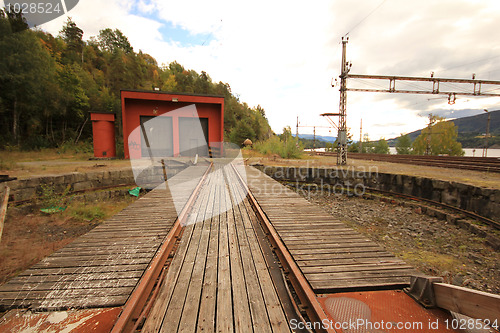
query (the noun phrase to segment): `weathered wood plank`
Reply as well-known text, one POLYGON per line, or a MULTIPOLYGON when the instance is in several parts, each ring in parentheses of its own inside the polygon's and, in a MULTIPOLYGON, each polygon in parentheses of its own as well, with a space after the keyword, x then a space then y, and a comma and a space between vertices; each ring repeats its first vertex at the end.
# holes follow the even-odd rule
POLYGON ((166 275, 164 283, 161 288, 154 306, 149 314, 142 331, 154 333, 159 332, 164 321, 166 313, 172 299, 173 293, 182 272, 190 271, 184 266, 187 262, 190 266, 194 257, 191 256, 195 253, 191 250, 188 258, 188 251, 190 246, 197 246, 201 233, 202 223, 196 223, 197 219, 204 220, 205 208, 208 201, 209 193, 206 189, 210 184, 210 178, 202 187, 196 202, 200 202, 200 205, 195 204, 193 209, 189 215, 184 232, 181 239, 179 247, 176 252, 166 275))
POLYGON ((216 331, 223 333, 233 333, 233 312, 231 286, 230 256, 229 251, 229 246, 228 223, 229 218, 227 212, 230 208, 230 198, 225 183, 224 184, 221 195, 221 211, 225 211, 220 216, 220 221, 219 232, 220 230, 219 241, 218 268, 217 293, 216 331))
MULTIPOLYGON (((178 330, 182 315, 184 304, 190 306, 189 302, 185 302, 188 296, 189 287, 191 282, 195 283, 198 282, 190 278, 197 266, 195 264, 202 260, 204 266, 204 254, 206 257, 206 249, 208 245, 209 227, 207 232, 207 226, 210 222, 204 218, 209 215, 210 206, 213 206, 213 198, 210 194, 208 197, 208 203, 202 208, 206 208, 201 223, 195 223, 196 225, 195 230, 197 233, 195 240, 198 240, 189 245, 187 254, 179 276, 182 277, 177 280, 176 285, 173 291, 172 298, 175 302, 170 302, 165 314, 165 316, 161 327, 160 332, 174 332, 178 330)), ((192 316, 190 320, 194 320, 192 316)), ((211 193, 213 193, 211 188, 211 193)))
POLYGON ((218 254, 219 242, 219 232, 221 197, 221 193, 223 185, 223 179, 221 176, 222 171, 219 168, 215 173, 215 185, 214 202, 210 226, 210 233, 209 244, 206 261, 201 297, 198 314, 197 331, 208 332, 215 332, 217 290, 218 254))
POLYGON ((266 305, 263 296, 256 269, 251 255, 251 251, 245 231, 244 216, 245 209, 242 203, 237 203, 237 197, 235 186, 236 185, 234 181, 230 181, 230 187, 232 190, 232 195, 236 200, 232 202, 235 212, 235 220, 236 230, 238 237, 240 252, 246 255, 242 255, 242 261, 250 307, 250 311, 252 319, 252 327, 258 332, 271 332, 270 324, 266 309, 266 305))
POLYGON ((488 319, 491 323, 500 322, 500 295, 496 295, 452 285, 440 283, 433 283, 433 287, 437 306, 445 309, 465 315, 469 317, 480 319, 488 319))
POLYGON ((345 288, 353 285, 363 288, 374 288, 405 284, 409 279, 409 275, 415 271, 401 260, 396 258, 374 242, 362 236, 333 217, 322 209, 310 203, 298 194, 286 188, 254 168, 247 167, 247 176, 250 189, 254 191, 255 196, 283 241, 314 288, 318 290, 332 290, 345 288), (342 281, 346 279, 352 281, 342 281))

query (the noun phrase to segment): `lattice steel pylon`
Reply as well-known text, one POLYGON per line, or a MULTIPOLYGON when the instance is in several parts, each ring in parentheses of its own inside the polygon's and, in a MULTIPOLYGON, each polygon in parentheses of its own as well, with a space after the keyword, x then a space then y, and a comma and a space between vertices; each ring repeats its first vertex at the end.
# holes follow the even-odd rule
POLYGON ((341 78, 340 87, 340 92, 339 113, 325 113, 320 116, 326 116, 330 122, 330 123, 334 124, 334 121, 329 117, 338 116, 339 118, 338 127, 338 135, 337 139, 338 143, 337 154, 337 165, 343 165, 347 164, 347 131, 346 114, 347 92, 347 79, 349 71, 352 65, 351 63, 347 62, 346 57, 346 48, 349 37, 345 38, 342 38, 342 56, 341 69, 340 80, 341 78))
POLYGON ((337 165, 343 165, 347 164, 347 136, 346 113, 347 91, 366 92, 398 93, 409 94, 424 94, 447 95, 449 104, 454 104, 458 96, 487 97, 500 97, 500 81, 488 80, 477 80, 474 73, 470 79, 438 78, 434 76, 434 72, 432 72, 430 77, 386 76, 388 75, 369 75, 349 74, 352 64, 346 60, 346 47, 348 42, 348 38, 342 38, 342 58, 340 80, 340 98, 339 113, 325 113, 320 116, 326 116, 331 124, 338 129, 338 136, 337 165), (388 81, 389 84, 388 89, 380 88, 351 88, 347 87, 347 79, 382 80, 388 81), (421 82, 433 85, 431 87, 423 89, 418 87, 412 90, 406 89, 400 89, 396 86, 396 82, 421 82), (442 83, 464 84, 469 86, 470 90, 465 88, 448 90, 442 91, 440 85, 442 83), (338 127, 330 117, 338 117, 339 117, 338 127), (489 87, 489 90, 484 91, 484 87, 489 87))

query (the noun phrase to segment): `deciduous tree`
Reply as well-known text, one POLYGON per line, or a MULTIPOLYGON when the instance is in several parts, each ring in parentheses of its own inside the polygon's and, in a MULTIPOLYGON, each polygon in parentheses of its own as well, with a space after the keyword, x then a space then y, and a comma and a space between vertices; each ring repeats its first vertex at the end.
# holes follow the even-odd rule
POLYGON ((410 136, 407 134, 401 134, 401 136, 397 139, 396 148, 397 154, 411 154, 412 150, 411 149, 411 144, 412 144, 410 136))
POLYGON ((445 119, 440 117, 430 115, 430 122, 428 127, 424 128, 419 136, 415 140, 412 145, 413 149, 413 153, 420 155, 426 154, 435 155, 439 155, 460 156, 464 155, 464 151, 462 149, 462 145, 457 141, 458 129, 454 123, 445 121, 445 119))

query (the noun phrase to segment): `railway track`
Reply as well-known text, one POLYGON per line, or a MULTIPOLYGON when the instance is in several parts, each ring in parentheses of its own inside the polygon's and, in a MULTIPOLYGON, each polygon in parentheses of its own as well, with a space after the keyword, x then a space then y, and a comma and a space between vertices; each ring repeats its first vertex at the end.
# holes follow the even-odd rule
MULTIPOLYGON (((447 168, 500 173, 500 158, 490 157, 463 157, 441 156, 404 155, 382 154, 349 153, 347 158, 396 163, 411 164, 416 165, 447 168)), ((314 154, 321 156, 336 156, 336 153, 328 152, 317 152, 314 154)))
MULTIPOLYGON (((265 211, 243 178, 232 165, 230 175, 226 175, 226 182, 229 187, 231 192, 236 194, 235 198, 239 197, 243 202, 248 199, 248 206, 239 204, 241 212, 246 211, 250 214, 250 210, 254 212, 256 218, 264 232, 267 237, 272 249, 282 268, 286 276, 286 283, 296 296, 296 302, 299 303, 293 307, 297 310, 303 309, 302 313, 299 312, 295 318, 300 318, 304 325, 302 326, 298 325, 299 328, 307 328, 307 323, 332 323, 340 318, 335 317, 330 310, 331 302, 339 301, 339 297, 328 297, 328 288, 324 289, 320 295, 317 289, 313 288, 314 284, 311 284, 311 278, 315 275, 307 274, 303 272, 311 272, 311 270, 299 265, 294 254, 289 250, 292 245, 292 249, 297 246, 287 241, 288 237, 282 239, 282 236, 271 220, 275 216, 265 211), (246 200, 244 197, 246 194, 246 200)), ((146 322, 144 328, 146 332, 152 332, 165 327, 173 327, 164 321, 167 320, 170 306, 160 304, 159 308, 164 308, 165 318, 159 325, 157 319, 148 319, 149 316, 158 317, 158 305, 152 305, 157 301, 156 297, 164 303, 166 299, 162 291, 158 291, 159 286, 151 295, 145 296, 151 288, 149 289, 141 296, 132 295, 131 299, 149 299, 148 304, 145 305, 145 302, 137 302, 133 304, 129 302, 126 305, 112 332, 126 332, 135 331, 143 325, 142 319, 145 318, 146 322)), ((313 332, 342 332, 341 325, 337 327, 333 325, 321 325, 319 326, 314 326, 313 332)), ((395 299, 402 295, 389 291, 380 291, 380 302, 387 302, 387 299, 395 299)), ((406 296, 396 301, 411 309, 417 304, 410 297, 406 296)), ((352 291, 341 295, 349 297, 355 293, 361 295, 359 291, 364 289, 354 288, 356 289, 346 288, 342 288, 338 290, 352 291)), ((166 273, 162 273, 160 277, 152 276, 148 280, 153 281, 160 286, 166 273)), ((274 327, 271 319, 271 329, 277 331, 289 331, 285 327, 278 325, 274 327)), ((208 241, 208 253, 206 269, 209 269, 210 253, 210 241, 208 241)), ((319 266, 320 270, 330 275, 328 266, 319 266)), ((197 193, 193 193, 192 199, 189 201, 194 203, 197 197, 203 194, 197 193)), ((220 192, 217 188, 211 190, 211 196, 220 192)), ((170 286, 171 298, 176 293, 170 286)), ((157 272, 161 272, 161 269, 152 267, 151 269, 157 272)), ((178 330, 181 330, 183 322, 181 318, 178 330)), ((203 187, 202 182, 197 186, 197 191, 203 187)), ((222 225, 217 227, 217 233, 221 232, 222 225)), ((436 330, 436 332, 443 332, 452 331, 454 330, 436 330)), ((163 261, 158 261, 157 265, 163 267, 163 261)), ((186 303, 183 308, 191 308, 192 306, 186 303)), ((354 304, 347 304, 345 308, 349 309, 354 304)), ((196 231, 191 230, 187 233, 194 235, 196 231)), ((244 265, 243 252, 240 259, 236 260, 243 260, 242 264, 244 265)), ((177 272, 180 279, 182 276, 182 271, 177 272)), ((261 248, 267 246, 259 241, 261 248)), ((410 310, 412 316, 414 316, 415 309, 410 310)), ((291 321, 289 316, 287 316, 289 326, 291 321)), ((199 311, 203 312, 202 307, 203 299, 199 311)), ((309 331, 306 329, 300 329, 296 331, 309 331)), ((369 298, 374 296, 368 291, 369 298)), ((357 268, 351 264, 348 268, 357 268)), ((275 280, 273 285, 280 285, 275 280)), ((219 247, 223 246, 220 240, 219 241, 219 247)), ((192 274, 196 274, 196 269, 195 267, 192 274)), ((189 292, 188 290, 186 298, 189 299, 189 292)), ((200 329, 199 324, 200 318, 198 318, 198 329, 200 329)), ((186 212, 193 208, 185 208, 186 212)), ((387 289, 390 284, 381 289, 387 289)), ((210 239, 214 237, 210 232, 210 239)), ((171 238, 170 242, 174 242, 174 238, 171 238)), ((183 249, 187 253, 190 249, 183 249)), ((204 202, 208 201, 205 195, 204 202)), ((167 248, 167 245, 163 245, 162 248, 167 248)), ((420 314, 424 317, 429 314, 420 314)), ((163 283, 168 284, 169 279, 163 283)), ((244 237, 238 232, 239 237, 244 237)), ((250 220, 254 219, 249 215, 250 220)), ((329 243, 325 238, 324 242, 329 243)), ((374 290, 379 290, 376 286, 374 290)), ((369 304, 368 299, 365 304, 369 304)), ((218 321, 218 316, 214 314, 218 321)), ((216 205, 217 200, 213 201, 216 205)), ((266 287, 260 287, 264 290, 266 287)), ((336 267, 334 271, 338 271, 336 267)), ((223 288, 219 283, 219 287, 223 288)), ((496 300, 500 300, 497 296, 496 300)), ((258 324, 254 321, 254 325, 258 324)), ((246 228, 250 227, 247 224, 246 228)), ((167 255, 164 252, 163 256, 167 255)), ((395 288, 400 290, 400 287, 395 288)), ((447 287, 442 287, 446 290, 447 287)), ((269 314, 270 318, 273 316, 269 314)), ((235 327, 231 329, 237 329, 235 327)), ((201 244, 197 246, 202 246, 201 244)))
POLYGON ((379 193, 385 195, 404 199, 413 201, 420 202, 428 203, 434 206, 446 209, 476 220, 484 223, 500 231, 500 223, 498 222, 482 216, 476 213, 469 211, 453 206, 436 201, 428 199, 389 191, 366 187, 366 191, 374 193, 379 193))
MULTIPOLYGON (((197 331, 250 332, 346 332, 345 323, 364 313, 372 313, 363 320, 377 321, 418 320, 424 323, 453 319, 445 309, 490 321, 500 320, 500 296, 459 289, 425 277, 423 285, 435 287, 435 294, 430 295, 410 278, 414 270, 403 262, 325 213, 311 212, 310 202, 253 168, 246 168, 246 181, 240 172, 246 167, 230 165, 223 168, 212 164, 205 172, 188 197, 185 205, 162 242, 124 305, 112 309, 114 316, 111 332, 193 332, 197 331), (410 286, 409 293, 423 303, 430 302, 442 309, 425 310, 401 289, 410 286), (463 304, 458 300, 465 298, 472 300, 463 304), (273 192, 279 187, 280 193, 273 192), (357 309, 364 310, 356 314, 357 309)), ((439 327, 431 332, 457 332, 453 329, 439 327)), ((96 309, 98 316, 109 310, 96 309)), ((80 322, 82 314, 73 323, 80 322)))

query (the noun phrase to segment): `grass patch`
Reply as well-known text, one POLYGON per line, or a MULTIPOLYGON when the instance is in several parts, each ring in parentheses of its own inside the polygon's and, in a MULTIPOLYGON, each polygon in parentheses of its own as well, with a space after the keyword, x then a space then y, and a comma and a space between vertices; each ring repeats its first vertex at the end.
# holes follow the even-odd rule
POLYGON ((401 258, 408 263, 415 266, 421 266, 423 263, 432 267, 438 267, 442 270, 446 270, 452 272, 458 272, 462 266, 462 262, 456 258, 450 255, 427 251, 423 250, 419 250, 418 252, 411 251, 399 253, 395 253, 401 258))
POLYGON ((68 212, 71 217, 75 220, 81 222, 90 222, 96 220, 100 220, 104 219, 107 215, 105 211, 101 207, 97 206, 83 206, 77 207, 72 207, 68 212))
POLYGON ((72 202, 64 212, 63 215, 79 223, 86 223, 90 222, 95 223, 99 223, 107 219, 120 211, 138 199, 131 197, 125 197, 118 200, 109 199, 105 201, 83 202, 72 202))

